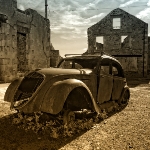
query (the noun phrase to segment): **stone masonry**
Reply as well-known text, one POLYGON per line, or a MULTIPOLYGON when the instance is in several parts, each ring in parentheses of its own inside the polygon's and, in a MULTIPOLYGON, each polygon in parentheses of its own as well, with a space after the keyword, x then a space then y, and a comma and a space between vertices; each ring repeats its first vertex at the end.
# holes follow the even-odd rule
POLYGON ((19 75, 35 69, 37 68, 46 67, 50 67, 50 23, 48 19, 46 19, 35 11, 36 10, 29 9, 22 11, 17 8, 17 1, 15 0, 0 0, 0 55, 0 80, 7 82, 11 81, 19 75), (3 15, 8 16, 6 17, 7 21, 3 21, 3 15))
POLYGON ((123 10, 119 8, 117 8, 112 11, 105 17, 100 21, 89 28, 87 33, 88 35, 88 53, 99 53, 104 52, 113 56, 117 58, 122 64, 124 69, 127 76, 133 76, 142 77, 142 76, 146 77, 147 75, 147 71, 149 67, 148 60, 148 48, 148 24, 139 19, 123 10), (101 41, 97 41, 98 37, 99 38, 103 39, 101 41))
POLYGON ((59 50, 51 50, 50 58, 51 62, 50 60, 50 66, 52 67, 56 67, 62 58, 61 57, 59 54, 59 50))
POLYGON ((150 37, 148 37, 148 73, 150 76, 150 37))

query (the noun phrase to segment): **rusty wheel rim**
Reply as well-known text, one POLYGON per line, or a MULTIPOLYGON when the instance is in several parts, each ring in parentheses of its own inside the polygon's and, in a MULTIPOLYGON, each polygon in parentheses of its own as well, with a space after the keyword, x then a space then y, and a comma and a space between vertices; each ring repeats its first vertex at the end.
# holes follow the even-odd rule
POLYGON ((73 111, 67 110, 66 110, 63 115, 63 124, 68 124, 75 120, 75 113, 73 111))

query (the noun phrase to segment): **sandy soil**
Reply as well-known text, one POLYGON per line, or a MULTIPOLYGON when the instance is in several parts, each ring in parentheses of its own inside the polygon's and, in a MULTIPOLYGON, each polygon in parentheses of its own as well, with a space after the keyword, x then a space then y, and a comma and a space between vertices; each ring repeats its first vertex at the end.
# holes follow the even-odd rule
POLYGON ((12 124, 12 118, 15 112, 10 111, 9 107, 9 103, 3 101, 3 97, 6 89, 9 84, 0 84, 0 150, 53 150, 57 149, 66 150, 78 150, 82 149, 87 150, 130 150, 128 149, 135 150, 150 150, 150 80, 136 80, 134 81, 130 81, 129 84, 131 92, 131 98, 127 107, 121 111, 114 114, 108 118, 95 125, 90 129, 85 131, 81 131, 80 133, 76 134, 71 137, 53 139, 48 133, 37 134, 32 131, 26 131, 22 129, 18 129, 16 125, 12 124))

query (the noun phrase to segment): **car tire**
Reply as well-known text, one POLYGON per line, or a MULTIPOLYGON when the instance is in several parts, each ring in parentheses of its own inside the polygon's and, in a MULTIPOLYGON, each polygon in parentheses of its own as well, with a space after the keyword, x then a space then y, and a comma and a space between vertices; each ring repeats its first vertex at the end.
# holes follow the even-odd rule
POLYGON ((119 101, 118 102, 120 106, 124 107, 128 104, 130 96, 130 94, 129 90, 125 88, 122 93, 122 95, 119 101))

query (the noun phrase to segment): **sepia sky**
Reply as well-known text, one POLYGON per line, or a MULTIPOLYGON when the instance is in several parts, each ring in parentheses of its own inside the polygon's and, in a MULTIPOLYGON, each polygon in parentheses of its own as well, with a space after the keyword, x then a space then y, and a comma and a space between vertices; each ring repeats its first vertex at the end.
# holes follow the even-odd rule
MULTIPOLYGON (((88 27, 89 27, 96 23, 106 16, 109 12, 113 10, 113 9, 120 8, 137 17, 145 22, 149 24, 149 36, 150 34, 150 0, 47 0, 48 2, 48 17, 50 21, 51 35, 51 41, 53 45, 56 50, 60 50, 60 55, 64 57, 64 54, 80 54, 86 51, 88 46, 87 43, 87 31, 88 27)), ((28 8, 31 8, 38 11, 42 16, 45 16, 45 0, 17 0, 18 6, 19 9, 24 10, 28 8)))

